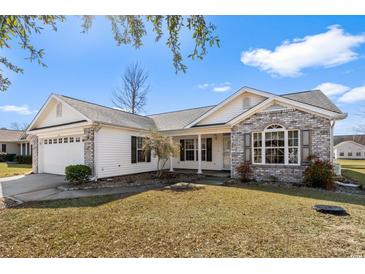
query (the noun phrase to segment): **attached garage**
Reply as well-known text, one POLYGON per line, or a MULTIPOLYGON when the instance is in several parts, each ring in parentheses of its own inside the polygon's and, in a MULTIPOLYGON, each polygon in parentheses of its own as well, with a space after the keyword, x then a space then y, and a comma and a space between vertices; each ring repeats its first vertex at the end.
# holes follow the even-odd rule
POLYGON ((84 164, 84 144, 81 136, 69 136, 65 137, 44 138, 40 140, 40 142, 41 164, 40 170, 44 173, 57 174, 64 175, 66 166, 74 164, 84 164))

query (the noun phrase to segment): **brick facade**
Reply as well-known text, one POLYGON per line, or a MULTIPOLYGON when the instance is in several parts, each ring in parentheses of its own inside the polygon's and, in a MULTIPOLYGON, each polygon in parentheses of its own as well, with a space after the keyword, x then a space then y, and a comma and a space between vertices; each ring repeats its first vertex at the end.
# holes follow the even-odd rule
MULTIPOLYGON (((232 149, 231 153, 232 161, 232 171, 233 177, 237 177, 236 167, 244 161, 244 134, 256 131, 262 131, 268 126, 272 124, 279 124, 288 129, 310 130, 311 134, 311 154, 315 155, 321 159, 326 160, 330 160, 330 121, 325 118, 298 110, 279 110, 281 111, 257 113, 233 127, 231 134, 232 149)), ((254 178, 258 181, 270 181, 274 175, 280 182, 292 183, 290 182, 302 182, 303 176, 303 172, 307 166, 261 165, 252 164, 254 178)))
POLYGON ((32 149, 32 172, 34 173, 38 173, 38 156, 39 158, 38 151, 38 137, 36 136, 32 136, 30 142, 32 149))
POLYGON ((95 147, 94 143, 95 135, 95 128, 93 127, 89 128, 85 128, 84 131, 84 164, 90 167, 92 171, 92 176, 96 175, 95 174, 95 156, 94 151, 95 147))

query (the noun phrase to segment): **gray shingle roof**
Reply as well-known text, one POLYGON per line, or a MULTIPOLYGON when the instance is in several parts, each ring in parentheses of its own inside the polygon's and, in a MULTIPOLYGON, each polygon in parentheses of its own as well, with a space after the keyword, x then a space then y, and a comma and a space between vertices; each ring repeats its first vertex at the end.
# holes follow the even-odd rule
POLYGON ((152 129, 156 129, 156 125, 152 119, 146 116, 142 116, 111 108, 88 102, 62 95, 55 95, 63 100, 92 121, 97 122, 114 125, 127 127, 139 129, 145 129, 147 130, 152 129))
POLYGON ((158 114, 148 115, 154 120, 158 130, 170 130, 181 129, 195 120, 215 106, 206 106, 204 107, 196 108, 177 111, 158 114))
POLYGON ((295 93, 280 95, 282 97, 296 101, 328 110, 339 113, 342 113, 340 109, 334 104, 331 101, 321 90, 309 90, 311 91, 307 91, 295 93))
POLYGON ((365 135, 336 135, 338 136, 334 136, 334 145, 336 145, 342 142, 347 141, 353 141, 360 144, 365 145, 365 135))
MULTIPOLYGON (((144 116, 132 114, 127 112, 111 108, 88 102, 62 95, 55 94, 55 96, 60 98, 66 102, 92 121, 114 125, 147 130, 151 129, 162 130, 174 130, 181 129, 195 120, 214 107, 215 106, 208 106, 177 111, 163 113, 144 116)), ((307 104, 338 113, 342 113, 321 90, 312 90, 302 92, 279 95, 281 97, 307 104)))
POLYGON ((13 130, 4 129, 0 129, 0 142, 15 142, 20 141, 20 140, 24 133, 23 131, 13 130))

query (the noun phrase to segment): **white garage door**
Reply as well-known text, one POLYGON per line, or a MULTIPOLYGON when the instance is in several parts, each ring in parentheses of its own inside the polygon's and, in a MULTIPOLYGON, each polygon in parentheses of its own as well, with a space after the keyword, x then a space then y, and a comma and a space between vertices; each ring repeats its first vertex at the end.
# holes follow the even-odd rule
POLYGON ((55 138, 51 138, 43 139, 43 160, 42 158, 43 166, 43 172, 46 173, 57 174, 64 175, 65 167, 69 165, 76 164, 84 164, 84 144, 81 136, 68 136, 70 137, 55 138))

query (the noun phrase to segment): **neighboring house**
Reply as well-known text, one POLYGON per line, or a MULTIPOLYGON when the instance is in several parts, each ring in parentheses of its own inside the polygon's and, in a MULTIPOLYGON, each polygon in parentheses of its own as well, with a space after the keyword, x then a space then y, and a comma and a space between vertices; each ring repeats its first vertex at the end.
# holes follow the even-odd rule
POLYGON ((365 159, 365 146, 359 143, 349 140, 351 141, 345 141, 341 142, 334 146, 334 154, 336 159, 365 159))
POLYGON ((251 162, 255 178, 259 180, 266 180, 274 176, 284 182, 301 182, 308 156, 314 154, 323 159, 328 160, 332 159, 333 145, 333 122, 347 117, 321 91, 317 90, 281 95, 260 91, 252 88, 244 87, 217 105, 144 116, 133 114, 61 95, 52 94, 31 123, 26 132, 32 136, 33 152, 33 168, 35 173, 47 173, 64 174, 64 169, 67 165, 80 163, 90 166, 95 179, 156 170, 156 160, 152 152, 152 157, 146 157, 142 151, 143 138, 151 129, 159 131, 180 144, 180 153, 168 161, 168 167, 171 171, 175 168, 194 169, 201 173, 205 170, 230 170, 232 176, 237 177, 236 166, 245 161, 251 162))
POLYGON ((0 152, 9 154, 22 155, 31 155, 32 151, 32 149, 29 143, 26 138, 26 135, 24 131, 5 129, 0 129, 0 152))

